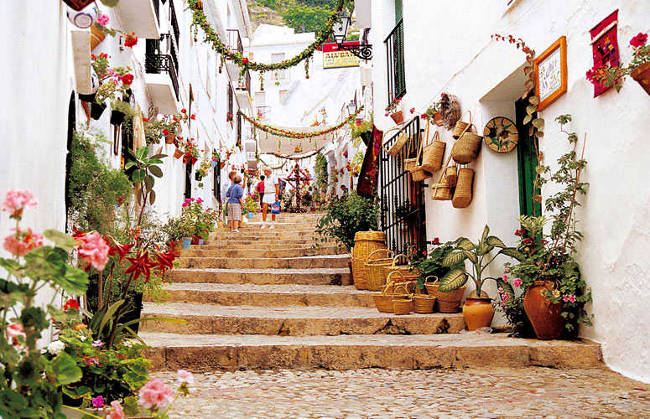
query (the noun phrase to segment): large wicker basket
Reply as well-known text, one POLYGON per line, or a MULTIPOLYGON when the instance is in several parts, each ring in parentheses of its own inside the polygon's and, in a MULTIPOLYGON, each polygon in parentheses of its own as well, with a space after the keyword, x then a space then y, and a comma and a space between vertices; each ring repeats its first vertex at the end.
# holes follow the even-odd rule
POLYGON ((439 134, 437 130, 433 137, 433 142, 430 143, 424 146, 423 151, 422 163, 421 167, 428 172, 433 173, 441 168, 446 146, 446 143, 440 140, 439 134))
POLYGON ((354 286, 358 289, 368 289, 368 272, 365 265, 368 257, 374 250, 386 248, 385 241, 385 233, 377 231, 366 231, 364 232, 357 232, 355 235, 355 245, 352 251, 352 267, 354 286))
POLYGON ((467 287, 463 286, 456 290, 449 292, 443 292, 439 291, 439 286, 438 282, 424 284, 429 294, 436 297, 439 312, 446 313, 455 313, 459 311, 461 301, 466 291, 467 287))
POLYGON ((386 273, 385 268, 393 264, 393 251, 386 249, 377 249, 368 256, 366 267, 368 274, 368 289, 374 291, 378 291, 383 289, 386 283, 386 273))
POLYGON ((472 188, 474 176, 474 172, 473 169, 467 168, 461 168, 459 171, 457 184, 454 193, 452 200, 452 204, 454 208, 466 208, 472 202, 472 188))

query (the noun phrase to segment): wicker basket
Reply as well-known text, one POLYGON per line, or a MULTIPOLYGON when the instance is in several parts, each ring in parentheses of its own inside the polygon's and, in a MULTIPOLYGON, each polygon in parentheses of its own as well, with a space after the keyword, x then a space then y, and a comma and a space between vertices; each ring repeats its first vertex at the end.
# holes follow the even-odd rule
POLYGON ((413 297, 414 307, 414 312, 421 314, 428 314, 433 312, 436 300, 435 296, 424 294, 417 294, 413 297))
POLYGON ((422 163, 421 167, 428 172, 433 173, 441 168, 446 147, 446 143, 440 140, 440 136, 437 130, 434 134, 432 142, 424 146, 423 150, 422 163))
POLYGON ((400 260, 407 261, 406 255, 400 254, 394 257, 391 265, 384 267, 387 280, 394 272, 399 273, 399 279, 396 278, 392 280, 396 283, 405 282, 412 282, 416 280, 419 276, 419 271, 412 271, 410 266, 406 264, 402 265, 397 264, 400 260))
POLYGON ((459 311, 461 301, 467 288, 465 285, 456 290, 449 292, 443 292, 439 291, 439 284, 435 282, 425 284, 428 294, 436 297, 439 312, 446 313, 454 313, 459 311))
POLYGON ((432 200, 452 200, 452 191, 445 178, 439 183, 432 185, 432 200))
POLYGON ((412 171, 416 170, 418 166, 417 159, 418 158, 408 158, 404 160, 404 171, 412 172, 412 171))
POLYGON ((393 305, 392 301, 393 297, 392 292, 394 285, 392 282, 388 282, 382 291, 373 295, 373 299, 376 307, 379 312, 388 313, 393 313, 393 305))
POLYGON ((385 233, 377 231, 367 231, 365 232, 357 232, 355 235, 355 245, 352 251, 352 262, 353 280, 355 288, 360 289, 367 289, 369 288, 367 267, 365 265, 368 257, 374 250, 386 248, 385 241, 385 233))
POLYGON ((472 124, 472 120, 471 111, 468 110, 467 112, 469 115, 469 122, 465 122, 459 119, 456 123, 452 131, 452 135, 454 139, 458 139, 465 132, 469 130, 472 124))
POLYGON ((392 300, 393 306, 393 310, 394 314, 399 315, 405 315, 409 314, 413 311, 414 305, 412 297, 408 296, 408 297, 393 298, 392 300))
POLYGON ((368 289, 374 291, 378 291, 383 289, 386 283, 386 276, 385 267, 390 266, 393 260, 392 254, 393 252, 387 249, 377 249, 370 254, 367 259, 366 266, 368 274, 368 289))
POLYGON ((398 137, 390 148, 386 152, 390 155, 395 157, 397 156, 408 141, 408 137, 406 133, 405 132, 401 132, 398 136, 398 137))
POLYGON ((454 208, 466 208, 472 202, 472 188, 474 176, 474 172, 473 169, 467 168, 460 168, 458 175, 458 180, 452 200, 452 204, 454 208))
POLYGON ((458 176, 457 169, 458 171, 457 166, 455 164, 448 166, 445 170, 445 177, 447 184, 451 187, 455 187, 457 183, 458 176))
POLYGON ((419 167, 415 170, 411 171, 412 181, 415 182, 420 182, 430 177, 432 175, 421 167, 419 167))
POLYGON ((454 144, 451 151, 452 158, 458 163, 463 164, 469 163, 477 158, 482 144, 482 137, 472 132, 466 131, 454 144))

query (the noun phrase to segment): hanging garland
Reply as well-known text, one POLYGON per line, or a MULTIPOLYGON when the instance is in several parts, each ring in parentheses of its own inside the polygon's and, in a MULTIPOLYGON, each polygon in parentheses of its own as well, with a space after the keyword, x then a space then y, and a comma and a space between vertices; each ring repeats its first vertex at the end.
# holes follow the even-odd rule
MULTIPOLYGON (((299 54, 293 57, 278 63, 268 64, 254 62, 245 57, 238 51, 232 51, 219 37, 208 21, 203 9, 202 3, 198 0, 188 0, 189 7, 193 14, 193 19, 191 27, 193 29, 195 38, 199 27, 202 29, 205 35, 205 42, 210 43, 215 51, 220 54, 222 59, 221 66, 224 58, 234 62, 240 67, 240 74, 244 74, 249 70, 258 71, 261 73, 268 71, 277 71, 290 68, 311 57, 316 49, 322 45, 329 37, 332 32, 332 26, 336 22, 338 13, 343 10, 344 0, 338 0, 337 6, 334 13, 330 16, 324 28, 319 31, 314 42, 299 54)), ((305 67, 307 78, 309 77, 309 64, 306 60, 305 67)))
POLYGON ((259 123, 239 110, 238 112, 245 120, 254 125, 255 128, 272 135, 289 138, 297 138, 299 139, 316 137, 331 133, 341 128, 356 118, 364 108, 362 105, 357 111, 338 124, 321 131, 311 132, 299 132, 281 129, 276 127, 259 123))

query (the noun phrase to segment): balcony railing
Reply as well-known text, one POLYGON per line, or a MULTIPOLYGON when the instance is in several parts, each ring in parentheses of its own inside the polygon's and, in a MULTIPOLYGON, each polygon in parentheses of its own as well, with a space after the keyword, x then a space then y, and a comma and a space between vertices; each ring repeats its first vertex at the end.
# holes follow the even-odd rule
POLYGON ((231 50, 235 50, 243 54, 244 50, 243 45, 239 31, 240 30, 234 29, 227 29, 227 35, 228 45, 231 50))
POLYGON ((387 57, 388 99, 388 104, 392 103, 395 99, 400 98, 405 95, 406 91, 404 55, 404 39, 403 20, 400 20, 394 29, 393 29, 384 42, 386 46, 387 57))
POLYGON ((180 31, 174 5, 174 1, 172 0, 170 2, 170 8, 171 24, 174 35, 176 42, 177 45, 180 45, 180 31))
POLYGON ((145 72, 151 74, 161 74, 163 71, 169 74, 175 93, 176 100, 179 100, 179 84, 176 69, 173 58, 170 54, 164 54, 149 52, 146 53, 145 60, 145 72))

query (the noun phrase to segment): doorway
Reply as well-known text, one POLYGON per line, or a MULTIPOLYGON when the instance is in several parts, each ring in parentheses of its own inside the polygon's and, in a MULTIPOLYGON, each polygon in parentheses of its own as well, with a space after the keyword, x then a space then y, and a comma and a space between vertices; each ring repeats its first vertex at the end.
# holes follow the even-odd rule
POLYGON ((522 123, 526 115, 526 107, 528 104, 528 98, 524 99, 520 99, 515 102, 516 120, 516 124, 519 135, 519 140, 517 148, 518 173, 519 183, 519 193, 520 215, 537 216, 541 216, 541 204, 534 199, 534 197, 540 195, 540 190, 535 188, 537 161, 538 139, 528 135, 530 129, 522 123))

